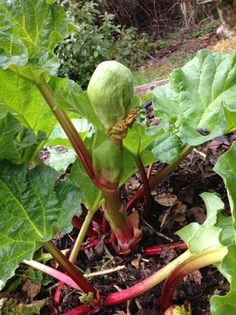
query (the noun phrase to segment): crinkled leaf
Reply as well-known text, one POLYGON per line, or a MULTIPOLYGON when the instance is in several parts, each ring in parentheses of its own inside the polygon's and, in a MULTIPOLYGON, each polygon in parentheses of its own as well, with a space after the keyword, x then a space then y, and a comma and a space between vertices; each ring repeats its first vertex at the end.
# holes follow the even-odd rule
POLYGON ((221 230, 219 238, 220 241, 223 245, 227 246, 233 243, 234 241, 234 234, 235 232, 233 227, 233 223, 232 216, 225 216, 219 213, 217 221, 217 226, 221 228, 221 230))
POLYGON ((219 240, 219 236, 221 231, 221 228, 215 225, 217 221, 217 216, 219 212, 223 209, 224 205, 220 198, 219 198, 217 194, 213 193, 203 193, 201 195, 206 205, 207 213, 207 217, 204 223, 201 225, 197 223, 191 223, 180 230, 176 234, 180 236, 184 241, 187 245, 190 251, 197 254, 201 253, 212 248, 222 246, 219 240))
POLYGON ((71 220, 74 214, 80 214, 80 194, 78 188, 75 188, 71 183, 64 181, 56 184, 58 177, 58 173, 54 170, 44 165, 36 167, 32 170, 27 170, 26 166, 22 165, 17 166, 5 161, 0 163, 0 209, 1 213, 0 226, 0 231, 1 235, 0 242, 0 289, 4 286, 6 280, 13 276, 15 270, 23 259, 32 259, 34 251, 38 248, 39 244, 48 241, 60 231, 69 232, 71 229, 71 220))
POLYGON ((27 63, 28 59, 28 53, 26 48, 21 41, 18 40, 18 38, 13 37, 13 35, 0 32, 0 40, 1 44, 0 53, 0 68, 4 69, 4 70, 8 68, 10 65, 15 64, 20 65, 18 66, 22 67, 27 63))
POLYGON ((22 127, 17 119, 11 114, 7 113, 4 117, 0 118, 0 161, 6 159, 13 163, 18 164, 29 162, 33 159, 37 152, 40 145, 45 139, 45 135, 43 132, 39 132, 37 137, 28 129, 22 127))
POLYGON ((154 143, 152 151, 156 158, 163 163, 165 163, 169 164, 173 163, 180 154, 182 150, 183 146, 183 144, 181 140, 176 134, 172 134, 168 132, 164 134, 159 136, 154 143))
POLYGON ((180 136, 181 140, 185 143, 193 145, 198 145, 223 134, 235 129, 236 123, 236 115, 231 116, 225 109, 226 108, 231 112, 235 112, 236 108, 236 54, 223 54, 204 50, 199 52, 195 58, 186 64, 183 68, 175 70, 172 74, 170 81, 166 86, 159 87, 154 90, 154 100, 153 105, 159 118, 168 117, 170 121, 175 121, 175 133, 180 136), (205 135, 201 135, 201 129, 206 131, 205 135))
MULTIPOLYGON (((233 220, 234 230, 235 231, 236 231, 236 184, 235 186, 236 178, 236 162, 235 164, 236 158, 236 142, 234 142, 228 151, 225 152, 218 160, 214 168, 214 171, 220 175, 223 179, 226 187, 232 215, 233 220)), ((235 232, 235 236, 236 236, 236 232, 235 232)))
POLYGON ((63 8, 55 4, 49 5, 46 0, 25 0, 17 1, 0 1, 0 11, 4 13, 4 21, 2 22, 0 34, 1 47, 0 54, 0 64, 3 69, 9 68, 29 80, 40 81, 42 76, 46 71, 55 76, 59 65, 53 51, 58 42, 70 33, 73 26, 69 23, 63 8))
POLYGON ((207 215, 205 222, 204 220, 204 225, 207 225, 212 226, 216 225, 218 221, 218 217, 221 212, 224 208, 224 204, 217 193, 209 193, 205 192, 200 195, 204 202, 206 207, 207 215))
POLYGON ((79 159, 77 159, 73 165, 69 177, 72 183, 80 189, 81 193, 81 197, 82 201, 89 210, 93 212, 97 210, 100 205, 103 198, 101 191, 101 190, 96 187, 85 170, 84 167, 79 159))
POLYGON ((164 130, 159 126, 154 126, 144 129, 146 128, 142 125, 137 123, 134 123, 132 127, 131 129, 130 127, 128 134, 123 141, 124 147, 134 155, 140 154, 142 152, 158 137, 162 134, 163 134, 164 130))
POLYGON ((224 114, 226 118, 227 128, 227 132, 231 132, 235 131, 236 127, 236 109, 234 107, 234 103, 233 106, 230 104, 226 105, 224 104, 223 106, 224 114))
POLYGON ((89 121, 94 125, 100 129, 102 129, 102 125, 100 121, 97 117, 87 95, 87 92, 82 92, 81 88, 78 84, 73 81, 66 78, 52 78, 49 83, 54 92, 56 100, 57 105, 59 108, 76 113, 87 119, 89 121))
POLYGON ((211 305, 211 309, 212 315, 232 315, 236 314, 236 267, 235 269, 236 261, 236 245, 232 245, 228 247, 228 252, 226 256, 224 258, 220 266, 220 268, 223 272, 226 277, 230 282, 230 290, 228 294, 224 296, 213 296, 210 301, 211 305))
POLYGON ((4 71, 0 69, 0 78, 1 82, 0 97, 0 117, 7 112, 13 113, 22 124, 29 128, 36 133, 40 130, 44 131, 48 135, 51 133, 57 121, 46 103, 40 93, 37 89, 31 82, 25 81, 13 74, 9 71, 4 71))

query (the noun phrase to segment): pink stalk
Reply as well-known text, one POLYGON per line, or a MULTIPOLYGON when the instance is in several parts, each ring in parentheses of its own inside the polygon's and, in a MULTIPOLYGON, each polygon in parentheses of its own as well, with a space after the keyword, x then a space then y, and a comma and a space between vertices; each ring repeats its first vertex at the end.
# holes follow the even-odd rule
POLYGON ((50 241, 46 243, 45 242, 44 246, 50 253, 58 263, 63 270, 75 281, 84 293, 87 293, 92 292, 95 298, 97 297, 98 293, 97 291, 88 280, 84 277, 83 273, 72 264, 61 252, 55 245, 52 241, 50 241))
POLYGON ((150 212, 150 211, 152 204, 151 192, 148 179, 145 168, 143 164, 142 160, 139 154, 138 153, 135 157, 135 161, 142 179, 144 192, 145 200, 144 213, 144 217, 147 217, 150 212))
POLYGON ((162 295, 161 302, 162 310, 164 311, 169 308, 172 304, 172 297, 176 286, 179 280, 195 270, 205 267, 211 264, 216 264, 221 262, 224 257, 227 253, 227 247, 221 247, 214 250, 190 257, 189 259, 183 262, 176 267, 165 282, 162 291, 162 295))
POLYGON ((64 315, 87 315, 91 314, 91 307, 87 305, 83 305, 79 306, 71 310, 70 310, 63 314, 64 315))
POLYGON ((51 88, 45 80, 36 85, 38 89, 42 95, 49 106, 51 110, 61 125, 72 145, 76 153, 81 160, 88 174, 93 181, 95 181, 95 177, 92 162, 91 156, 79 134, 63 109, 58 109, 56 105, 54 94, 51 88))
MULTIPOLYGON (((81 246, 80 250, 84 250, 93 248, 97 246, 101 241, 102 240, 95 240, 91 242, 86 245, 82 246, 81 246)), ((106 239, 102 241, 106 244, 112 243, 111 242, 111 241, 107 239, 106 239)))
POLYGON ((64 284, 64 282, 60 281, 57 286, 56 289, 53 299, 55 304, 58 305, 60 304, 61 298, 61 289, 63 288, 64 284))
POLYGON ((164 248, 168 247, 169 248, 181 249, 185 250, 187 249, 187 245, 182 241, 177 241, 179 242, 176 242, 164 244, 153 246, 146 248, 144 252, 145 252, 146 255, 160 255, 164 248))
MULTIPOLYGON (((180 156, 174 163, 167 165, 156 175, 150 178, 149 183, 150 189, 152 189, 159 185, 162 181, 163 180, 174 170, 187 155, 191 152, 192 148, 191 146, 186 146, 182 151, 182 152, 180 156)), ((125 207, 126 210, 132 210, 136 203, 143 198, 145 194, 144 187, 141 187, 126 204, 125 207)))
POLYGON ((81 290, 79 286, 75 283, 73 279, 67 275, 55 269, 43 264, 33 260, 24 260, 23 262, 28 265, 47 274, 60 281, 62 281, 69 286, 75 289, 80 290, 81 290))
POLYGON ((174 269, 176 267, 181 263, 186 260, 191 256, 191 254, 188 250, 171 262, 166 266, 162 268, 149 277, 142 281, 128 288, 118 292, 111 293, 106 297, 104 301, 104 305, 113 305, 121 303, 133 298, 134 298, 144 293, 148 290, 152 288, 167 278, 174 269))

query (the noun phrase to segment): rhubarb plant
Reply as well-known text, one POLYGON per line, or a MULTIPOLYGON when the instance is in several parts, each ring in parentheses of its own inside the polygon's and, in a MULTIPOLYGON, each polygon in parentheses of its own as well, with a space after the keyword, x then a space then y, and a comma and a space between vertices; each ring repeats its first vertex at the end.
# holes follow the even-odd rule
POLYGON ((186 243, 191 254, 188 258, 174 269, 164 284, 162 298, 162 303, 163 311, 171 307, 173 293, 175 286, 180 279, 192 271, 206 266, 210 264, 216 264, 219 270, 226 278, 230 284, 230 292, 225 296, 213 296, 210 301, 211 305, 211 311, 213 315, 228 314, 234 314, 236 309, 235 296, 235 278, 234 267, 236 258, 235 253, 236 246, 235 243, 235 190, 236 170, 234 161, 236 157, 236 142, 234 142, 231 148, 218 159, 214 169, 223 179, 227 190, 230 206, 231 216, 225 216, 221 213, 224 208, 224 203, 221 201, 220 196, 214 193, 203 193, 201 196, 206 205, 207 215, 205 222, 201 225, 197 223, 192 223, 178 231, 177 233, 186 243))
MULTIPOLYGON (((208 217, 204 225, 193 224, 179 232, 189 248, 186 252, 152 276, 126 290, 103 297, 74 265, 85 236, 102 238, 106 235, 106 219, 110 226, 110 236, 108 240, 119 254, 129 253, 142 237, 138 214, 135 208, 136 202, 145 197, 148 216, 151 207, 150 190, 159 184, 185 157, 192 149, 216 137, 236 130, 236 59, 235 54, 224 54, 202 51, 182 68, 173 71, 168 84, 153 91, 153 106, 160 121, 157 126, 149 126, 143 118, 141 100, 134 95, 132 74, 128 68, 115 61, 107 61, 99 64, 92 77, 87 91, 83 91, 79 85, 70 79, 57 77, 58 63, 54 50, 59 41, 78 28, 71 24, 62 8, 53 1, 39 0, 0 0, 0 76, 1 80, 0 101, 0 193, 1 229, 0 254, 2 258, 0 266, 0 283, 2 288, 21 262, 42 270, 76 289, 81 290, 86 294, 82 299, 88 303, 83 306, 84 314, 98 310, 103 305, 118 304, 141 294, 169 276, 176 267, 187 272, 204 260, 204 265, 221 262, 225 255, 221 268, 226 276, 232 280, 232 290, 224 299, 226 305, 233 295, 234 276, 230 269, 230 260, 234 255, 235 212, 233 179, 235 172, 231 165, 235 145, 217 164, 215 169, 224 179, 228 189, 233 218, 225 218, 220 211, 224 206, 217 195, 202 194, 207 206, 208 217), (59 232, 69 232, 72 228, 72 222, 81 228, 69 258, 65 257, 51 240, 59 232), (140 171, 143 185, 125 205, 121 201, 120 188, 135 171, 140 171), (66 274, 33 260, 35 251, 44 246, 57 261, 66 274), (45 163, 40 159, 41 148, 51 146, 65 146, 68 154, 62 164, 63 155, 56 154, 50 147, 51 159, 45 163), (158 174, 149 178, 146 173, 145 166, 157 161, 165 164, 158 174), (94 222, 99 220, 104 222, 103 234, 92 229, 94 222), (60 175, 73 162, 70 174, 62 181, 60 175), (103 205, 104 218, 96 217, 96 211, 103 205), (200 236, 205 245, 198 248, 196 241, 200 236)), ((212 307, 216 309, 215 314, 220 314, 219 298, 213 298, 212 307)), ((164 301, 163 305, 170 306, 164 301)))

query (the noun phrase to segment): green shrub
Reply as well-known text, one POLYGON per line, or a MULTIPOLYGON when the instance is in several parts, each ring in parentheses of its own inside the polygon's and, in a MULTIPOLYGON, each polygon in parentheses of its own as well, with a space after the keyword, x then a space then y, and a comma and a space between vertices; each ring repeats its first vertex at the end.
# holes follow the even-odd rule
POLYGON ((68 77, 76 81, 85 88, 91 75, 99 63, 105 60, 116 60, 130 67, 135 67, 144 61, 145 53, 149 47, 147 36, 140 36, 135 28, 127 28, 120 25, 115 25, 114 20, 114 15, 106 13, 102 14, 101 10, 98 5, 92 1, 86 2, 79 7, 78 5, 69 5, 66 0, 61 3, 66 5, 69 12, 76 23, 78 28, 73 34, 66 39, 57 47, 56 52, 60 60, 61 65, 59 71, 59 75, 63 77, 68 77))

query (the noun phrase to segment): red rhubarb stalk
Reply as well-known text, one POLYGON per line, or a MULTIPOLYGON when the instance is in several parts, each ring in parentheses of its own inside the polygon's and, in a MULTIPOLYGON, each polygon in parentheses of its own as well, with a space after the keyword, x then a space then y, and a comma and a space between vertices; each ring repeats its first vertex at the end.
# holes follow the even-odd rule
POLYGON ((71 310, 70 310, 63 314, 64 315, 86 315, 91 314, 91 310, 90 306, 86 305, 82 305, 80 306, 79 306, 71 310))
POLYGON ((158 255, 162 252, 164 248, 169 247, 167 248, 172 248, 185 250, 187 249, 187 245, 182 241, 177 241, 179 242, 175 242, 164 244, 153 246, 146 248, 144 252, 145 252, 146 255, 158 255))
POLYGON ((54 94, 51 88, 45 80, 36 85, 42 95, 52 111, 61 125, 72 145, 76 153, 81 160, 88 174, 93 181, 95 181, 95 177, 92 164, 92 160, 91 156, 79 134, 71 121, 68 117, 64 110, 57 108, 54 94))
POLYGON ((33 260, 24 260, 23 262, 28 265, 47 274, 60 281, 62 281, 69 286, 75 289, 80 290, 80 288, 75 282, 72 278, 65 274, 55 269, 43 264, 33 260))
POLYGON ((87 293, 92 292, 93 294, 96 299, 97 293, 96 289, 95 289, 91 284, 84 276, 81 271, 78 270, 61 252, 54 244, 54 243, 50 241, 46 243, 45 242, 44 246, 50 253, 58 263, 63 270, 70 276, 81 289, 84 293, 87 293))
POLYGON ((173 294, 178 281, 190 273, 196 270, 207 266, 211 264, 216 264, 222 261, 222 260, 227 253, 227 247, 222 247, 211 251, 197 255, 191 257, 187 260, 178 265, 172 272, 164 284, 162 291, 161 304, 163 312, 173 304, 172 301, 173 294))
MULTIPOLYGON (((177 167, 180 163, 192 150, 192 146, 186 146, 182 151, 179 158, 173 163, 165 166, 158 174, 150 178, 149 182, 149 186, 151 190, 152 189, 159 185, 162 181, 164 179, 177 167)), ((126 204, 125 207, 126 210, 131 210, 135 206, 137 202, 143 198, 145 193, 144 188, 145 187, 141 187, 126 204)))
POLYGON ((152 204, 151 192, 147 175, 141 158, 139 154, 138 153, 135 157, 135 160, 140 173, 143 184, 144 194, 145 198, 144 217, 147 217, 150 211, 152 204))
POLYGON ((158 284, 168 277, 174 268, 184 261, 188 259, 191 255, 191 254, 188 250, 167 265, 156 272, 151 276, 140 282, 128 288, 118 292, 111 293, 105 298, 104 303, 106 305, 112 305, 121 303, 133 298, 137 297, 158 284))

